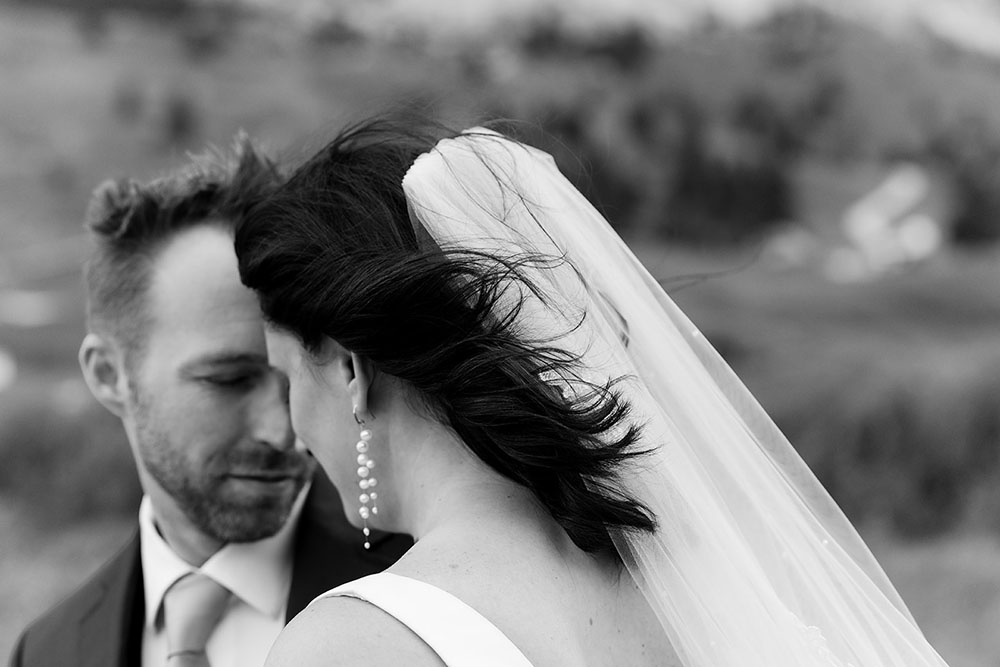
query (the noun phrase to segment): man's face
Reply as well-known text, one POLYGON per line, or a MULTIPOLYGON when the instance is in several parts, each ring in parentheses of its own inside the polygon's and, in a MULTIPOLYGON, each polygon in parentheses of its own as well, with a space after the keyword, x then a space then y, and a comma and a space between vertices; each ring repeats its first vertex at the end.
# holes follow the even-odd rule
POLYGON ((200 226, 179 233, 155 259, 146 304, 150 321, 143 349, 136 360, 130 378, 130 397, 127 423, 144 486, 155 502, 172 503, 201 533, 223 542, 251 541, 274 535, 286 521, 295 499, 314 469, 311 457, 296 449, 288 415, 285 378, 268 365, 262 320, 254 294, 240 283, 230 234, 214 226, 200 226))

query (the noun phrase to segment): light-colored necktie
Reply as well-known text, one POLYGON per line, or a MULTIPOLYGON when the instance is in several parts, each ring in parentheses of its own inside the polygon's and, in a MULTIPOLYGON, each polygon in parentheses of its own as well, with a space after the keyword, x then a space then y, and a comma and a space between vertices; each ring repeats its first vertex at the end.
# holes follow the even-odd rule
POLYGON ((221 617, 230 595, 230 591, 207 576, 200 573, 190 573, 177 580, 166 592, 163 603, 164 621, 168 652, 167 667, 210 667, 205 650, 208 639, 221 617))

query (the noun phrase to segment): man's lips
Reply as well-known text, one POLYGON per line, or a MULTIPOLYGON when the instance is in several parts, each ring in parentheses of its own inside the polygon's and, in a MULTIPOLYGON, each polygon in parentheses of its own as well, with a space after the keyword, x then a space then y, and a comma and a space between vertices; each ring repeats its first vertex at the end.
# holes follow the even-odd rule
POLYGON ((299 479, 303 475, 298 471, 240 471, 238 472, 229 472, 226 476, 231 478, 240 479, 247 479, 257 481, 276 482, 299 479))

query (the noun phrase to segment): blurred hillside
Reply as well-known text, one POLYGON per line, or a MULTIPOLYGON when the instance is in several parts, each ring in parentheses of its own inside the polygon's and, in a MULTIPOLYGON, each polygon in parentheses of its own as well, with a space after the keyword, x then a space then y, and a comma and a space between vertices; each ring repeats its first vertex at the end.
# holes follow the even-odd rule
MULTIPOLYGON (((241 127, 293 163, 347 120, 393 106, 409 106, 462 126, 485 118, 507 118, 513 131, 549 150, 669 285, 683 286, 687 273, 701 278, 677 296, 761 397, 854 519, 881 519, 914 534, 938 531, 965 517, 995 445, 996 300, 993 245, 1000 228, 1000 64, 922 36, 890 42, 878 31, 813 10, 788 10, 741 30, 712 22, 664 41, 633 25, 583 32, 553 13, 522 22, 484 42, 406 30, 369 30, 334 12, 305 24, 223 5, 92 0, 69 9, 0 6, 0 83, 3 87, 0 180, 0 350, 5 350, 11 386, 0 397, 0 449, 12 463, 0 477, 0 491, 19 498, 37 489, 82 421, 86 452, 127 472, 125 450, 100 446, 117 431, 88 397, 75 369, 75 350, 83 327, 78 271, 85 247, 79 227, 88 192, 104 177, 150 178, 208 143, 223 144, 241 127), (878 209, 880 188, 900 174, 921 185, 899 214, 878 209), (903 232, 914 219, 932 232, 916 255, 903 232), (855 383, 871 374, 872 394, 860 401, 855 383), (937 387, 914 395, 914 380, 937 387), (944 425, 941 434, 922 427, 925 420, 944 425)), ((66 484, 79 486, 74 513, 132 507, 135 491, 92 490, 75 460, 66 484)), ((62 514, 62 501, 38 490, 38 513, 50 502, 62 514)))
MULTIPOLYGON (((295 12, 262 2, 237 5, 135 0, 0 2, 0 438, 1 562, 12 571, 49 549, 63 552, 85 542, 88 524, 111 546, 137 502, 138 488, 120 425, 96 405, 79 378, 74 355, 84 328, 79 266, 87 250, 80 224, 90 190, 107 177, 152 178, 210 143, 225 146, 240 127, 289 163, 303 158, 347 121, 399 104, 436 115, 458 127, 499 116, 517 133, 546 149, 605 213, 759 397, 851 518, 906 555, 900 539, 968 533, 1000 537, 1000 289, 1000 63, 926 30, 888 38, 883 30, 814 10, 788 9, 748 24, 700 19, 694 26, 651 18, 661 29, 610 19, 584 26, 556 10, 500 20, 491 32, 436 32, 431 21, 388 24, 320 2, 294 3, 295 12)), ((915 613, 955 665, 995 664, 1000 652, 983 618, 1000 613, 1000 573, 983 558, 963 571, 963 590, 926 592, 926 565, 937 551, 896 559, 913 584, 915 613), (978 590, 974 620, 963 595, 978 590)), ((42 597, 19 587, 0 610, 0 654, 33 603, 33 614, 81 577, 62 558, 42 597)), ((90 567, 107 554, 90 545, 78 566, 90 567)))
MULTIPOLYGON (((0 475, 0 491, 19 497, 49 473, 68 433, 99 423, 94 440, 102 441, 116 431, 94 405, 76 376, 74 353, 83 327, 78 268, 85 248, 79 226, 88 193, 104 177, 150 178, 208 143, 224 145, 239 127, 247 130, 290 162, 309 152, 344 121, 399 104, 446 118, 458 127, 486 118, 514 119, 510 127, 553 153, 562 167, 641 251, 652 250, 651 269, 669 283, 690 272, 707 280, 677 294, 769 407, 854 519, 884 519, 912 533, 940 530, 963 517, 994 440, 995 241, 1000 236, 1000 64, 920 35, 889 42, 882 33, 814 10, 788 10, 741 30, 710 22, 666 41, 631 25, 583 32, 554 13, 521 22, 483 42, 407 30, 367 30, 344 13, 317 18, 307 25, 229 6, 116 0, 38 10, 16 4, 0 7, 0 350, 5 350, 10 387, 1 396, 0 451, 19 464, 0 475), (947 423, 963 442, 943 451, 954 433, 930 433, 919 425, 940 406, 961 403, 962 423, 947 423), (890 212, 883 201, 895 182, 916 183, 909 198, 890 212), (915 376, 942 385, 924 399, 911 395, 915 376), (873 394, 859 403, 854 381, 873 374, 873 394), (824 346, 783 330, 808 331, 831 342, 824 346), (893 466, 903 459, 919 469, 903 474, 893 466), (801 339, 801 347, 778 341, 787 336, 801 339)), ((119 499, 74 502, 74 511, 132 506, 135 486, 119 499)), ((94 447, 127 471, 125 450, 94 447)), ((88 476, 81 476, 79 494, 86 498, 88 476)))

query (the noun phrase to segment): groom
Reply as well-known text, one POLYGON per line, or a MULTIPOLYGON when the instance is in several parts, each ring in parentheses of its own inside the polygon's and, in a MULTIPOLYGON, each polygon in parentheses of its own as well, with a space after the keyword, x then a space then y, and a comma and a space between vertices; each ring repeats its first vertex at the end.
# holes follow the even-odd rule
POLYGON ((165 178, 144 185, 129 181, 105 184, 95 192, 86 221, 96 241, 86 272, 89 330, 79 351, 83 374, 96 399, 123 421, 144 493, 138 515, 138 530, 122 550, 78 591, 30 626, 19 640, 11 659, 12 667, 140 665, 150 667, 192 657, 216 665, 260 665, 281 628, 315 596, 343 582, 386 568, 411 545, 408 537, 383 535, 365 552, 361 533, 347 524, 339 498, 307 452, 298 447, 290 427, 286 379, 268 365, 261 317, 255 296, 240 283, 232 241, 234 226, 244 211, 277 182, 276 169, 242 137, 232 164, 208 156, 165 178))

